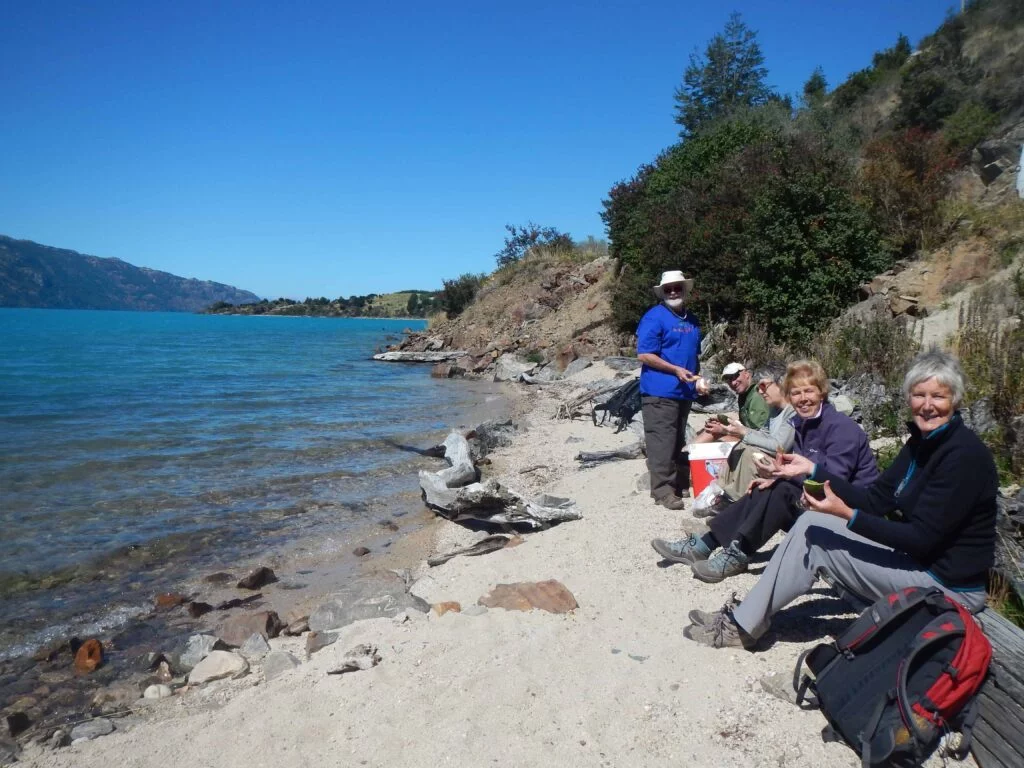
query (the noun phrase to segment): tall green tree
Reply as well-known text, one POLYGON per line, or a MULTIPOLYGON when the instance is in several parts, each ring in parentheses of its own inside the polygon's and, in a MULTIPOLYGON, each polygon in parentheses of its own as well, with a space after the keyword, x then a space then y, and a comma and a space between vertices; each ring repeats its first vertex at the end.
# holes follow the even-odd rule
POLYGON ((681 85, 675 92, 676 111, 675 122, 680 125, 679 135, 684 139, 694 134, 716 119, 731 114, 740 108, 760 106, 774 98, 775 94, 766 82, 768 72, 754 31, 743 22, 739 13, 732 13, 722 32, 711 39, 702 58, 692 53, 681 85))

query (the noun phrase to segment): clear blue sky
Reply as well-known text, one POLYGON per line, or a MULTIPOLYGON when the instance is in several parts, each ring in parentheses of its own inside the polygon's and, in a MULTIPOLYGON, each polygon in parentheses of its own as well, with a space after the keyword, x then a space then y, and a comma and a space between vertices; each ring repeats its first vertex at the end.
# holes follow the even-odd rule
POLYGON ((953 3, 948 0, 792 0, 788 2, 480 2, 327 2, 51 2, 5 2, 0 37, 0 233, 180 274, 233 284, 267 297, 344 296, 410 288, 439 289, 442 278, 491 270, 507 223, 552 225, 578 238, 605 235, 598 213, 608 189, 676 140, 672 98, 691 52, 702 49, 735 8, 758 33, 774 87, 794 93, 819 64, 832 87, 904 32, 914 44, 937 27, 953 3))

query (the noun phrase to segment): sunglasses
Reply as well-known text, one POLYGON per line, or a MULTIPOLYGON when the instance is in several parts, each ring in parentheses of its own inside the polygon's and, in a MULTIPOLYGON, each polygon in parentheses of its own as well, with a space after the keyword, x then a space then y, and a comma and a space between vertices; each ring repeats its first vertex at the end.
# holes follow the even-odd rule
POLYGON ((665 294, 678 293, 683 293, 685 290, 685 286, 681 284, 672 284, 661 287, 665 294))

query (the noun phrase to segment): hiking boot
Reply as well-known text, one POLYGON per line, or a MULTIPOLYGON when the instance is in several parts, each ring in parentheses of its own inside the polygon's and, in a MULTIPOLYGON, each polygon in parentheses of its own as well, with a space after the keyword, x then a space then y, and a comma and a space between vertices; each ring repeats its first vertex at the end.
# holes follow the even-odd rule
POLYGON ((665 559, 673 562, 691 564, 706 560, 710 555, 711 551, 701 538, 691 533, 687 538, 673 541, 657 538, 652 540, 651 544, 655 551, 665 559))
POLYGON ((684 631, 684 636, 703 645, 715 648, 743 648, 749 650, 753 650, 757 643, 757 639, 752 636, 740 627, 735 621, 731 612, 724 610, 711 615, 711 620, 705 625, 690 625, 684 631))
POLYGON ((695 578, 710 583, 718 583, 725 579, 747 571, 749 562, 749 556, 742 552, 739 547, 738 541, 733 541, 729 546, 720 550, 711 558, 702 562, 693 562, 691 567, 695 578))
POLYGON ((740 602, 736 597, 735 591, 720 610, 711 612, 694 609, 689 612, 688 617, 693 624, 700 626, 706 626, 713 622, 716 617, 723 612, 727 612, 731 613, 735 608, 739 606, 740 602))
POLYGON ((668 509, 673 510, 681 510, 685 509, 686 503, 686 499, 682 497, 670 494, 655 500, 655 503, 668 509))
POLYGON ((706 518, 715 516, 734 502, 727 495, 722 494, 709 506, 699 509, 695 507, 692 512, 694 518, 706 518))

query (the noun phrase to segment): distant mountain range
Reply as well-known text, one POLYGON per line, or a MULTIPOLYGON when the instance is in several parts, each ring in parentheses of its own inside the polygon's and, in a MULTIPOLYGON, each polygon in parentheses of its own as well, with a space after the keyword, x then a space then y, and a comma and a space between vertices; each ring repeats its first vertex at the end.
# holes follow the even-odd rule
POLYGON ((166 311, 197 312, 219 302, 240 304, 260 301, 258 295, 225 284, 176 276, 169 273, 132 265, 116 258, 103 258, 0 235, 0 307, 166 311))

